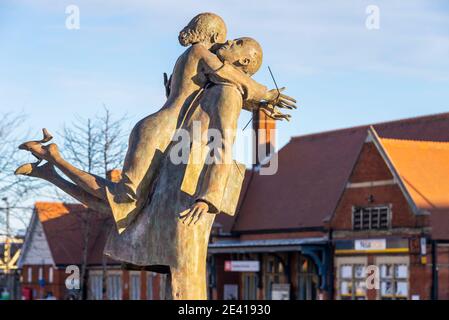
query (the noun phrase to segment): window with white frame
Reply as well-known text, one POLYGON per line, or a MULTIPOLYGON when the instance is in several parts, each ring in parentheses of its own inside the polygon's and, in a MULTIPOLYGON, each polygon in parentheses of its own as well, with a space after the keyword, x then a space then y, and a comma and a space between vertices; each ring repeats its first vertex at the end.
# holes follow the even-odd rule
POLYGON ((43 280, 43 268, 41 267, 39 267, 38 272, 38 280, 40 280, 38 281, 43 280))
POLYGON ((140 300, 140 273, 131 273, 130 276, 130 299, 133 300, 140 300))
POLYGON ((408 265, 403 263, 386 263, 384 264, 380 264, 380 299, 385 300, 393 300, 408 299, 408 265))
POLYGON ((102 274, 90 274, 89 277, 89 298, 92 300, 102 300, 103 298, 103 278, 102 274))
POLYGON ((121 300, 122 298, 122 278, 120 273, 115 273, 117 274, 112 274, 108 275, 107 280, 107 287, 108 299, 111 300, 121 300))
POLYGON ((339 269, 339 289, 340 299, 345 300, 366 300, 366 273, 364 264, 342 264, 339 269))
POLYGON ((390 225, 390 208, 385 206, 381 207, 353 207, 353 230, 375 230, 388 229, 390 225))
POLYGON ((151 272, 147 272, 147 296, 146 294, 147 300, 152 300, 154 299, 153 294, 153 282, 154 274, 151 272))

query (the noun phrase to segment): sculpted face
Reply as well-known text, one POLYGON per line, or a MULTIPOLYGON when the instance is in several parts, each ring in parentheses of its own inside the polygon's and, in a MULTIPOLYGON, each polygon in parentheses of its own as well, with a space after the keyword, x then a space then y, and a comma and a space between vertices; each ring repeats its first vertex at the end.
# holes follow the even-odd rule
POLYGON ((222 61, 226 61, 234 65, 250 75, 254 74, 259 69, 262 62, 263 55, 261 47, 258 42, 251 38, 247 37, 244 37, 233 40, 229 40, 222 46, 217 50, 216 54, 218 58, 222 61))
POLYGON ((223 43, 225 40, 227 31, 226 26, 222 18, 215 14, 211 13, 201 13, 193 18, 186 27, 183 28, 180 32, 178 38, 179 41, 182 46, 188 46, 197 43, 202 43, 206 45, 212 45, 216 43, 223 43))

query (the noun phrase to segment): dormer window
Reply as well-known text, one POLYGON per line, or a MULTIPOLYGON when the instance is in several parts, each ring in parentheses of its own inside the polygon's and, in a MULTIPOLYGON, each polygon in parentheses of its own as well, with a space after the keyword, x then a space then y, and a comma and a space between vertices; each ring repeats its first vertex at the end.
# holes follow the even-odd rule
POLYGON ((380 207, 353 207, 353 230, 377 230, 388 229, 390 226, 390 208, 386 206, 380 207))

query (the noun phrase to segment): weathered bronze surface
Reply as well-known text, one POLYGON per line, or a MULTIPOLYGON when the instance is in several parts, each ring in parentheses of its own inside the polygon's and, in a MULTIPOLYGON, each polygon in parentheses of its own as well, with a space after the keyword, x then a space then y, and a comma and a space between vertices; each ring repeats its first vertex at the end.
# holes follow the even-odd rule
POLYGON ((171 290, 168 295, 175 299, 206 299, 206 256, 210 230, 216 214, 224 213, 234 215, 243 179, 244 167, 232 160, 231 152, 237 129, 237 122, 241 109, 252 110, 258 107, 277 120, 287 118, 278 108, 295 108, 295 100, 275 90, 270 90, 250 78, 260 67, 262 60, 262 48, 253 38, 241 38, 226 42, 226 25, 220 17, 211 13, 198 14, 180 33, 179 42, 188 48, 177 60, 170 79, 166 78, 167 100, 159 111, 139 121, 130 133, 128 149, 119 181, 114 182, 82 171, 67 162, 61 155, 55 143, 45 144, 53 138, 45 129, 43 140, 25 142, 19 148, 29 151, 38 158, 39 162, 20 166, 15 173, 45 179, 94 210, 113 215, 117 227, 111 234, 104 252, 115 259, 135 265, 168 267, 170 275, 171 290), (186 161, 175 161, 180 146, 184 153, 186 161), (188 133, 188 142, 177 141, 183 133, 188 133), (56 166, 72 181, 66 180, 55 171, 56 166), (211 133, 218 133, 219 143, 212 147, 215 138, 211 133))

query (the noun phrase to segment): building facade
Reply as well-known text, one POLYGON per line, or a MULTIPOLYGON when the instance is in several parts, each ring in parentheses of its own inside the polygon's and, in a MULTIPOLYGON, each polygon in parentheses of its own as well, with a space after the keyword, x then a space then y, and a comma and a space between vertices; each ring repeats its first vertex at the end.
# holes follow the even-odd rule
POLYGON ((212 298, 223 299, 418 299, 449 299, 448 265, 449 211, 449 114, 436 115, 333 131, 294 138, 277 153, 279 170, 274 176, 259 175, 257 167, 247 171, 237 217, 218 216, 209 248, 210 294, 212 298))

